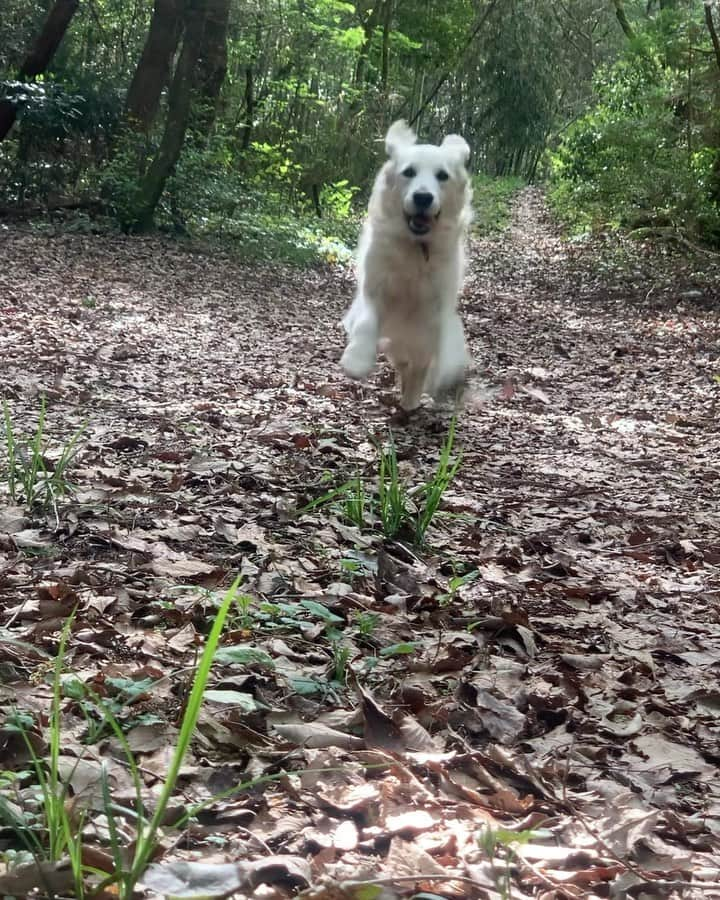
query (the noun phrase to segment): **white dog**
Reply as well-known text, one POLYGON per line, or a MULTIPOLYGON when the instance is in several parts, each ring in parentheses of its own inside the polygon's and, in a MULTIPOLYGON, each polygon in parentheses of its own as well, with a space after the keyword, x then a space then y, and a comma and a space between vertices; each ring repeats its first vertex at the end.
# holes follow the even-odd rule
POLYGON ((385 142, 389 158, 376 178, 358 248, 358 287, 352 306, 342 321, 349 340, 340 363, 351 378, 362 379, 374 368, 380 340, 401 379, 401 408, 410 411, 419 405, 423 391, 435 396, 462 381, 469 360, 461 321, 457 312, 457 299, 464 273, 464 242, 471 215, 471 191, 465 166, 470 152, 466 141, 458 135, 447 135, 440 146, 417 143, 415 134, 402 119, 388 129, 385 142))

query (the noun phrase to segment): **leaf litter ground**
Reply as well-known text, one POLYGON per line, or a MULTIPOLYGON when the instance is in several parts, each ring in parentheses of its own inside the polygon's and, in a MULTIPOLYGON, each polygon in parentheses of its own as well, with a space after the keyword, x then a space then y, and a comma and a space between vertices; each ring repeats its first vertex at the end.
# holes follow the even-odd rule
MULTIPOLYGON (((92 810, 84 826, 88 854, 108 840, 99 780, 102 761, 110 770, 114 800, 131 805, 131 785, 120 750, 83 685, 113 710, 140 765, 149 808, 160 790, 202 638, 229 582, 242 572, 244 593, 233 614, 169 820, 221 793, 177 835, 169 829, 146 895, 341 898, 345 897, 720 897, 720 440, 718 436, 720 268, 713 257, 605 239, 561 240, 537 191, 524 189, 514 201, 512 225, 501 236, 474 241, 463 306, 476 365, 458 417, 456 445, 464 459, 422 551, 349 524, 331 504, 302 512, 309 502, 357 474, 373 479, 377 442, 393 431, 403 478, 416 485, 432 474, 452 415, 450 405, 425 409, 405 424, 393 417, 392 375, 385 366, 368 386, 348 383, 337 366, 343 339, 337 323, 352 294, 352 274, 340 269, 299 270, 238 266, 226 251, 153 240, 3 231, 0 282, 0 376, 17 432, 30 433, 46 395, 51 455, 85 423, 71 497, 41 515, 4 501, 0 513, 0 705, 34 715, 36 751, 45 753, 52 664, 63 623, 77 605, 66 661, 62 756, 75 806, 92 810)), ((0 732, 3 770, 28 771, 25 743, 6 724, 0 732)), ((32 778, 26 775, 4 789, 22 815, 34 812, 32 778)), ((2 850, 18 848, 16 833, 6 823, 0 830, 2 850)))

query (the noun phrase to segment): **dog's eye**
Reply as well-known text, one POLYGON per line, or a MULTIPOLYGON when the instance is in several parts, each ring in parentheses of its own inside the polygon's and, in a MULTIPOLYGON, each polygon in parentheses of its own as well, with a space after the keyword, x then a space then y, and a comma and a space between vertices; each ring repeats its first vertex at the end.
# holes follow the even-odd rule
POLYGON ((437 180, 442 181, 447 181, 449 177, 449 176, 448 172, 444 170, 441 170, 436 173, 437 180))
POLYGON ((402 171, 402 175, 407 178, 414 178, 417 174, 415 169, 411 166, 406 168, 402 171))

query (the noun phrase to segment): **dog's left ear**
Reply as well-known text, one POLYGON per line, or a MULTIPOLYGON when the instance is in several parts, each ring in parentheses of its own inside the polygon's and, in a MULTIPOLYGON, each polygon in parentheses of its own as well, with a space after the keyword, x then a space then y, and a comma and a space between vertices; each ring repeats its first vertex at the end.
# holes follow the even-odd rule
POLYGON ((395 156, 399 149, 403 146, 411 145, 415 143, 417 139, 416 134, 405 121, 401 119, 394 122, 390 127, 386 135, 385 142, 387 154, 391 157, 395 156))
POLYGON ((465 139, 458 135, 454 134, 450 134, 445 137, 442 143, 442 147, 450 150, 459 157, 463 165, 467 164, 470 154, 470 149, 465 139))

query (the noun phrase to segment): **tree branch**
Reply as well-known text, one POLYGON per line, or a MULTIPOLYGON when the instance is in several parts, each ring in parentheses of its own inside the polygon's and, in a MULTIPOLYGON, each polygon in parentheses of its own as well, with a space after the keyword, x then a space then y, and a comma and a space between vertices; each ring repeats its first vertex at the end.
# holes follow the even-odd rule
POLYGON ((466 41, 457 61, 456 66, 452 69, 446 70, 440 77, 423 101, 415 114, 409 121, 409 125, 413 125, 419 118, 438 93, 445 83, 457 69, 469 49, 490 15, 498 4, 498 0, 490 0, 488 5, 480 16, 466 41))

